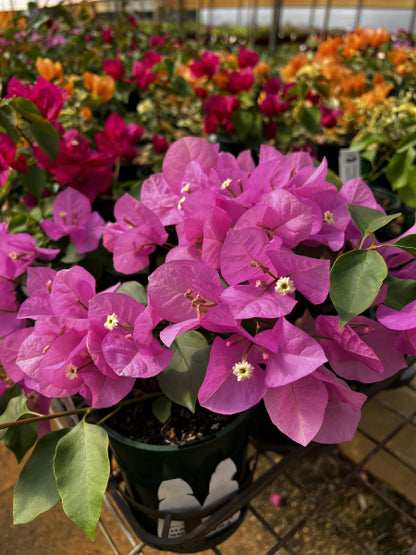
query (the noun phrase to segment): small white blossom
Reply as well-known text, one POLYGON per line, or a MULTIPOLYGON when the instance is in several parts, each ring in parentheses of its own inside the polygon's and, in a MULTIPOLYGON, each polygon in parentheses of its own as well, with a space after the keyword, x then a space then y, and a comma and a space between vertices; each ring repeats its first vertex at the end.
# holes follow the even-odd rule
POLYGON ((177 206, 178 210, 182 210, 183 209, 183 205, 186 199, 186 196, 183 196, 179 201, 177 206))
POLYGON ((296 288, 295 289, 294 283, 290 277, 286 276, 287 277, 282 277, 277 280, 275 287, 275 292, 284 295, 295 292, 296 288))
POLYGON ((248 361, 241 361, 239 362, 234 364, 233 367, 233 373, 237 378, 238 381, 240 381, 251 378, 253 373, 254 367, 255 366, 251 365, 248 361))
POLYGON ((324 214, 324 222, 331 224, 333 224, 335 220, 334 221, 334 217, 331 211, 327 210, 326 210, 324 214))
POLYGON ((104 325, 105 328, 111 331, 112 330, 118 325, 118 319, 115 313, 112 314, 107 316, 107 319, 104 325))
POLYGON ((221 186, 221 190, 224 190, 228 188, 232 181, 232 179, 228 178, 230 179, 227 179, 223 182, 221 186))
POLYGON ((77 378, 77 368, 74 364, 70 363, 66 369, 65 374, 66 378, 70 380, 77 378))
POLYGON ((187 184, 183 187, 181 189, 181 193, 189 193, 190 191, 190 187, 189 183, 187 184))

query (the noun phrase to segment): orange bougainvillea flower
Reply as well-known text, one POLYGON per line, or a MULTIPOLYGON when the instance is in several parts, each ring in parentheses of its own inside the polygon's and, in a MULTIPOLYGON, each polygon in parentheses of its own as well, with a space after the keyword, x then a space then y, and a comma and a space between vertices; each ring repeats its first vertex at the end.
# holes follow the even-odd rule
POLYGON ((90 122, 93 116, 92 109, 87 106, 83 106, 85 107, 82 107, 79 113, 81 117, 85 118, 85 122, 90 122))
POLYGON ((302 67, 306 66, 309 62, 307 55, 303 51, 290 59, 287 64, 286 64, 280 68, 280 75, 283 81, 287 83, 294 81, 295 78, 298 72, 302 67))
POLYGON ((367 87, 367 82, 366 75, 363 71, 352 75, 343 81, 341 84, 342 89, 345 94, 357 94, 361 93, 365 91, 367 87))
POLYGON ((378 84, 371 90, 361 95, 360 99, 370 108, 374 107, 377 103, 385 101, 388 95, 393 87, 393 83, 381 83, 383 84, 378 84))
POLYGON ((379 28, 375 29, 368 27, 365 30, 365 34, 367 41, 369 45, 375 48, 389 41, 390 37, 389 32, 385 29, 379 28))
POLYGON ((252 69, 253 74, 256 78, 259 84, 265 84, 266 80, 266 77, 269 72, 271 68, 269 64, 263 61, 259 61, 252 69))
POLYGON ((377 85, 378 84, 384 83, 385 80, 383 74, 377 72, 373 75, 372 82, 373 86, 377 85))
POLYGON ((224 71, 220 71, 214 75, 213 80, 216 87, 221 90, 226 90, 227 87, 229 83, 229 74, 224 71))
POLYGON ((252 70, 254 75, 257 76, 262 76, 266 74, 270 71, 271 67, 268 63, 263 61, 259 61, 253 68, 252 70))
POLYGON ((317 61, 323 58, 333 58, 340 59, 338 51, 340 45, 343 41, 342 37, 336 37, 332 38, 329 38, 325 41, 319 45, 315 57, 317 61))
POLYGON ((48 58, 37 57, 35 64, 37 70, 40 76, 49 82, 55 79, 61 79, 63 75, 63 69, 61 64, 59 61, 55 62, 48 58))
POLYGON ((398 48, 387 52, 387 58, 390 63, 395 66, 396 66, 407 63, 408 61, 408 56, 406 51, 402 48, 398 48))
POLYGON ((96 74, 92 74, 91 72, 84 72, 83 75, 84 85, 87 90, 92 91, 93 95, 98 97, 104 102, 105 102, 111 99, 114 93, 115 87, 115 82, 113 78, 108 75, 100 76, 96 74))

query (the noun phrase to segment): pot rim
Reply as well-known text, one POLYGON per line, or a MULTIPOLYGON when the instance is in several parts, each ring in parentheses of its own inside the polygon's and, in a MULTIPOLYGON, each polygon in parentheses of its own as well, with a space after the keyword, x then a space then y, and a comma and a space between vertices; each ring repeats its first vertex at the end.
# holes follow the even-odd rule
POLYGON ((100 424, 107 432, 110 438, 122 443, 127 446, 134 447, 141 450, 151 452, 171 452, 180 451, 184 449, 191 450, 197 449, 202 445, 215 441, 233 432, 244 420, 248 418, 252 411, 249 409, 241 413, 238 413, 234 419, 227 425, 217 432, 210 433, 208 436, 183 444, 164 445, 152 444, 142 442, 128 438, 113 429, 105 423, 100 424))

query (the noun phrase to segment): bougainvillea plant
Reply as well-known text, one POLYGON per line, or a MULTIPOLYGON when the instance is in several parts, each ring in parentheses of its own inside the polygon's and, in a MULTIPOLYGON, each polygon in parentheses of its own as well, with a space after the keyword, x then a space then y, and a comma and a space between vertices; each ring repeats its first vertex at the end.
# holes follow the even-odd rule
MULTIPOLYGON (((353 438, 366 397, 353 384, 382 381, 406 367, 406 355, 416 355, 415 270, 416 238, 414 226, 405 235, 386 244, 378 241, 376 232, 396 216, 387 217, 362 179, 350 180, 338 188, 327 180, 326 160, 316 167, 306 152, 284 155, 270 146, 261 146, 257 165, 246 150, 236 158, 201 138, 185 137, 173 143, 164 158, 162 171, 144 180, 139 201, 126 193, 114 204, 114 221, 101 225, 103 246, 113 257, 113 272, 103 284, 86 269, 90 251, 81 264, 64 266, 64 260, 41 265, 36 257, 53 258, 57 251, 37 249, 33 238, 11 233, 3 223, 0 239, 0 276, 9 304, 1 309, 8 317, 0 347, 4 393, 0 400, 2 441, 17 453, 19 461, 30 447, 37 443, 17 482, 14 505, 15 523, 28 522, 61 500, 65 513, 93 539, 109 474, 106 431, 82 418, 73 428, 49 432, 38 438, 37 424, 56 416, 39 412, 28 404, 27 394, 40 399, 82 398, 84 405, 72 412, 85 415, 97 409, 118 407, 148 397, 139 387, 148 380, 157 379, 161 390, 153 394, 168 408, 174 402, 194 411, 197 403, 214 413, 237 414, 263 402, 273 424, 294 441, 306 446, 309 442, 336 443, 353 438), (33 492, 33 484, 45 494, 41 499, 33 492)), ((98 218, 78 191, 66 187, 57 197, 53 220, 41 224, 52 240, 65 232, 79 249, 93 248, 98 236, 91 236, 90 218, 98 218)))

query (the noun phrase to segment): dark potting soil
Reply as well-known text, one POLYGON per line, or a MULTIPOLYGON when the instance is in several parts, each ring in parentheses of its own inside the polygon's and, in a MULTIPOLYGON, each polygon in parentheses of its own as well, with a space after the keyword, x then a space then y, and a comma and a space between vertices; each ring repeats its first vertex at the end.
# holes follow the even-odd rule
POLYGON ((235 415, 222 415, 214 413, 197 405, 195 414, 185 408, 178 405, 172 405, 171 415, 166 422, 162 423, 154 416, 149 402, 140 402, 133 405, 126 405, 105 421, 108 426, 123 436, 133 440, 156 445, 162 445, 185 444, 208 436, 220 430, 235 418, 235 415))

